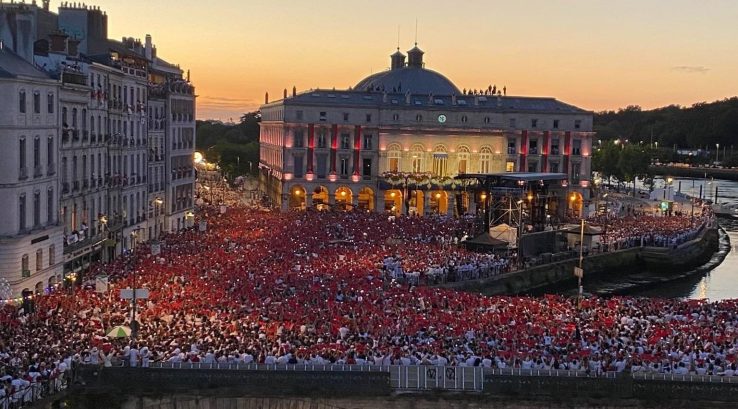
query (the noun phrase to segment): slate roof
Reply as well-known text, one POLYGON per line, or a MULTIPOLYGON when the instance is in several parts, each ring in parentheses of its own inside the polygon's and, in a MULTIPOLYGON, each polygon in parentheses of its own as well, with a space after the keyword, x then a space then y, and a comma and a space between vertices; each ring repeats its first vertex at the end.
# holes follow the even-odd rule
POLYGON ((16 54, 7 47, 0 48, 0 77, 7 78, 28 77, 42 79, 49 79, 48 75, 16 54))

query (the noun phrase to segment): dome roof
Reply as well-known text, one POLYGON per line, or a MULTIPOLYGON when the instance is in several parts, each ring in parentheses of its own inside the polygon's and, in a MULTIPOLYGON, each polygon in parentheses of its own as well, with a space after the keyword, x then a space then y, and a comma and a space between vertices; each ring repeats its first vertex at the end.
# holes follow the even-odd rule
POLYGON ((389 92, 410 92, 416 94, 451 95, 455 94, 460 95, 461 91, 447 78, 441 74, 424 68, 407 66, 407 67, 385 71, 368 76, 355 85, 354 90, 383 90, 389 92))

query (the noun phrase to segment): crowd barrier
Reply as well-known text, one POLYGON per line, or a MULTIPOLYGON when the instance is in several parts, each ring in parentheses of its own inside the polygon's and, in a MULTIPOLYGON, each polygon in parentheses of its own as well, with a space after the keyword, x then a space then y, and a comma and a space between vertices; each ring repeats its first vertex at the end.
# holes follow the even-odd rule
POLYGON ((229 363, 152 362, 148 367, 154 369, 172 369, 195 370, 210 369, 219 370, 269 371, 334 372, 389 372, 392 387, 396 389, 414 389, 481 390, 485 377, 504 376, 531 377, 578 378, 614 379, 630 376, 635 380, 651 380, 681 382, 723 383, 738 384, 738 376, 681 375, 638 372, 633 373, 627 372, 622 373, 606 372, 593 373, 585 370, 530 369, 510 368, 503 369, 495 368, 455 366, 413 365, 406 366, 394 365, 387 366, 335 364, 322 365, 310 364, 292 364, 280 365, 229 363))
POLYGON ((41 400, 43 400, 67 388, 67 382, 63 376, 53 379, 34 382, 27 386, 18 390, 7 391, 5 396, 0 397, 0 409, 19 409, 28 407, 41 400))

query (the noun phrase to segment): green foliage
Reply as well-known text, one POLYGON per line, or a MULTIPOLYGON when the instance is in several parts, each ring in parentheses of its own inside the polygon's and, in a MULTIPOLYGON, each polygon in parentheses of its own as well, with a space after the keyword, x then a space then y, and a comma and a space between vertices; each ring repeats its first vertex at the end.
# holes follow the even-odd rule
POLYGON ((234 176, 257 172, 259 160, 259 124, 260 116, 258 112, 251 112, 243 115, 237 124, 211 120, 203 121, 197 121, 197 137, 196 150, 202 152, 208 161, 218 163, 226 175, 234 176))
POLYGON ((612 142, 604 142, 594 153, 592 162, 593 170, 597 171, 607 180, 613 178, 620 182, 631 183, 635 183, 636 178, 646 179, 653 178, 649 167, 653 153, 655 152, 639 144, 616 144, 612 142))
POLYGON ((676 145, 681 148, 714 147, 717 142, 722 146, 731 146, 738 137, 738 96, 729 99, 708 103, 698 103, 687 108, 674 105, 647 111, 637 106, 629 106, 621 110, 600 112, 594 115, 594 129, 597 133, 597 138, 602 140, 627 139, 636 144, 641 140, 645 146, 657 142, 660 147, 672 147, 676 145))

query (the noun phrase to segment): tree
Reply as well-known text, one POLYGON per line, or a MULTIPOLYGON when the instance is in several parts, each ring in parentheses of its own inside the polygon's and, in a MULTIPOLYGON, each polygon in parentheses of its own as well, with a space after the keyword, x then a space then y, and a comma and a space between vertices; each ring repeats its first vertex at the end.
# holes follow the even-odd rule
POLYGON ((243 175, 257 172, 259 160, 259 123, 261 116, 259 112, 252 112, 242 115, 238 124, 229 124, 214 120, 202 121, 197 121, 197 137, 196 149, 202 152, 208 161, 218 163, 226 174, 233 176, 243 175))

